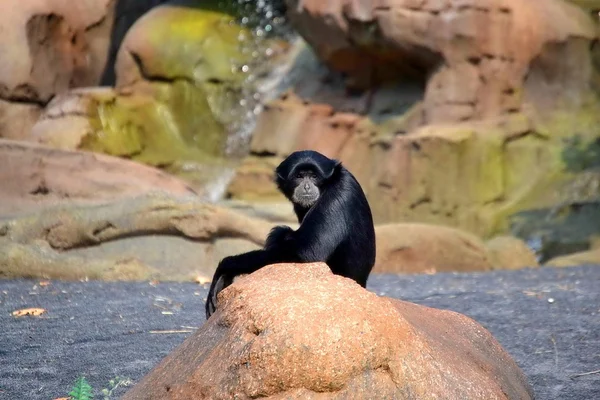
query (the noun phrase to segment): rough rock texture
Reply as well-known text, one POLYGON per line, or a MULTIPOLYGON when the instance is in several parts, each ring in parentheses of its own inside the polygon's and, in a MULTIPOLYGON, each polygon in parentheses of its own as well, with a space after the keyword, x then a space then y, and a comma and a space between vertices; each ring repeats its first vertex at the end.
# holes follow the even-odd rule
POLYGON ((194 196, 178 197, 155 193, 142 196, 124 198, 97 204, 70 205, 50 207, 17 216, 0 219, 0 277, 6 278, 29 277, 61 279, 84 279, 125 280, 146 279, 173 280, 209 280, 220 259, 233 253, 253 250, 264 244, 264 240, 273 224, 252 218, 228 209, 208 204, 194 196))
MULTIPOLYGON (((55 96, 48 104, 31 130, 31 140, 57 149, 70 150, 75 150, 82 147, 86 139, 95 133, 100 124, 98 113, 99 106, 104 103, 115 103, 117 94, 113 88, 105 87, 103 88, 85 88, 75 89, 63 94, 55 96)), ((141 150, 139 146, 132 149, 128 146, 121 145, 115 150, 116 156, 133 156, 141 150)), ((121 134, 125 138, 131 135, 121 134)))
POLYGON ((492 261, 489 256, 483 242, 472 234, 448 227, 414 223, 410 224, 395 224, 376 226, 377 250, 376 263, 372 272, 379 273, 428 273, 458 271, 484 271, 493 269, 492 261))
POLYGON ((595 17, 598 17, 598 13, 600 10, 600 1, 598 0, 568 0, 568 1, 578 5, 579 6, 587 10, 589 10, 593 13, 595 17))
POLYGON ((344 162, 366 190, 377 223, 417 221, 458 227, 487 238, 506 233, 510 227, 509 217, 520 211, 566 204, 577 204, 590 200, 567 188, 598 161, 577 163, 595 157, 589 148, 600 134, 599 102, 593 95, 593 81, 599 76, 593 65, 590 49, 597 36, 597 26, 582 9, 559 0, 524 2, 515 0, 379 1, 331 1, 288 1, 291 21, 330 70, 319 68, 305 50, 297 56, 298 76, 292 78, 291 91, 267 105, 259 119, 251 146, 251 154, 240 167, 228 190, 228 197, 239 199, 277 196, 275 184, 267 185, 272 175, 271 168, 292 151, 309 147, 344 162))
POLYGON ((236 282, 219 296, 220 309, 210 320, 169 355, 124 396, 124 400, 145 399, 247 399, 259 397, 273 399, 357 399, 390 398, 531 399, 533 395, 524 375, 491 334, 476 322, 460 314, 426 307, 378 296, 361 288, 351 280, 333 275, 325 264, 282 264, 270 266, 236 282))
POLYGON ((196 6, 163 5, 152 9, 135 23, 124 38, 117 61, 116 70, 118 91, 111 94, 106 90, 90 89, 70 93, 54 100, 35 128, 37 140, 62 147, 77 144, 82 148, 115 155, 126 155, 156 165, 168 165, 177 160, 202 159, 202 154, 191 154, 193 149, 202 149, 206 155, 218 155, 223 149, 225 139, 224 126, 214 116, 205 86, 206 81, 239 83, 243 76, 232 71, 231 62, 235 62, 235 57, 241 58, 238 39, 241 28, 231 22, 232 16, 200 9, 196 6), (86 126, 72 126, 67 132, 63 128, 74 116, 88 121, 86 126), (83 142, 79 139, 85 136, 87 140, 83 142))
POLYGON ((19 3, 18 6, 5 8, 0 16, 0 30, 4 33, 0 39, 0 58, 11 61, 0 64, 0 137, 19 138, 26 138, 41 109, 54 95, 65 92, 70 88, 98 84, 106 61, 115 0, 87 0, 74 2, 67 0, 32 0, 19 3), (14 121, 19 121, 15 127, 14 121))
POLYGON ((534 252, 528 247, 526 243, 516 237, 508 236, 498 236, 486 242, 485 245, 494 270, 495 269, 517 269, 529 267, 538 267, 539 263, 534 252))
POLYGON ((581 265, 596 264, 600 264, 600 248, 596 248, 591 250, 574 253, 556 257, 551 259, 544 263, 545 266, 562 267, 581 265))
POLYGON ((140 18, 128 32, 121 47, 116 66, 117 87, 128 87, 140 81, 156 79, 171 80, 196 80, 200 82, 211 80, 221 80, 228 81, 240 79, 240 75, 232 71, 232 67, 244 61, 244 56, 239 53, 240 46, 239 34, 251 34, 247 30, 234 23, 232 16, 208 10, 198 6, 194 6, 192 1, 188 1, 186 5, 168 4, 154 8, 140 18), (179 25, 173 25, 176 20, 179 25))
POLYGON ((290 1, 290 18, 298 30, 324 61, 334 69, 346 73, 367 88, 378 82, 399 79, 398 73, 404 71, 431 77, 427 80, 424 94, 422 116, 424 123, 451 122, 497 115, 519 109, 523 101, 531 101, 540 106, 568 97, 577 102, 580 95, 588 90, 591 74, 589 44, 597 34, 589 17, 575 7, 562 1, 550 0, 527 2, 516 0, 465 0, 427 1, 401 0, 324 2, 319 0, 290 1))
POLYGON ((88 88, 72 90, 54 97, 40 117, 39 121, 32 129, 33 140, 61 149, 83 149, 128 158, 162 168, 195 181, 194 187, 206 187, 226 178, 237 161, 222 159, 226 150, 234 150, 236 140, 227 141, 230 133, 243 131, 253 112, 260 91, 254 87, 255 83, 272 76, 268 73, 255 80, 260 73, 255 64, 268 69, 273 58, 280 55, 283 48, 270 39, 255 39, 249 30, 236 23, 232 15, 217 10, 216 2, 181 1, 168 3, 153 8, 135 22, 121 43, 114 70, 116 74, 116 88, 88 88), (250 71, 254 80, 250 82, 250 71))
POLYGON ((253 250, 261 245, 273 223, 252 219, 238 213, 207 204, 182 181, 159 170, 130 161, 93 153, 58 150, 30 143, 0 139, 0 263, 0 277, 31 277, 73 279, 140 279, 191 280, 196 278, 209 279, 220 259, 233 253, 253 250))
POLYGON ((5 216, 15 213, 28 211, 57 204, 106 201, 124 197, 133 196, 155 191, 163 191, 176 195, 193 195, 194 193, 185 183, 156 169, 129 161, 107 156, 86 152, 63 151, 29 143, 0 139, 0 187, 0 215, 5 216))
POLYGON ((4 138, 17 140, 28 139, 30 134, 31 129, 41 112, 41 108, 39 104, 6 100, 0 99, 0 138, 4 138))
POLYGON ((138 19, 152 8, 158 5, 170 1, 168 0, 119 0, 116 5, 115 10, 115 19, 111 30, 110 37, 111 42, 106 67, 103 73, 101 83, 102 86, 114 86, 116 79, 114 69, 118 52, 124 38, 127 32, 138 19))

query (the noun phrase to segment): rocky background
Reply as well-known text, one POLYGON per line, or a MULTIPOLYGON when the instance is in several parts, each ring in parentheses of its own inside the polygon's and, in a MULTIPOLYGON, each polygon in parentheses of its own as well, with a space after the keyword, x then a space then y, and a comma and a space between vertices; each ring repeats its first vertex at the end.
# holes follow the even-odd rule
POLYGON ((441 271, 473 271, 600 262, 600 46, 598 42, 598 1, 437 0, 237 1, 29 0, 2 12, 0 21, 0 277, 127 280, 150 279, 207 282, 221 257, 261 246, 269 229, 277 223, 296 224, 291 208, 272 183, 272 169, 291 151, 310 148, 340 160, 355 174, 368 195, 377 225, 378 256, 375 272, 430 273, 441 271))

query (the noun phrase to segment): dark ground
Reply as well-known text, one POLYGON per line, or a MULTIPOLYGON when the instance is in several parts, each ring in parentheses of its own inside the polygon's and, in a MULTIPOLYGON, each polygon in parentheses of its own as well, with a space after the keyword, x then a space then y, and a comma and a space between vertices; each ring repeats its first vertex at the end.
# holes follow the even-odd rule
MULTIPOLYGON (((83 374, 96 390, 96 399, 103 398, 98 394, 114 376, 125 376, 137 381, 171 350, 191 333, 154 333, 150 331, 190 330, 204 323, 203 298, 207 290, 194 284, 104 283, 94 282, 80 283, 54 282, 41 288, 36 281, 0 281, 0 399, 50 399, 66 396, 75 380, 83 374), (11 311, 27 307, 41 307, 48 311, 40 317, 11 317, 11 311)), ((415 276, 373 275, 369 282, 369 289, 377 293, 399 298, 434 307, 451 309, 468 315, 487 327, 514 358, 529 378, 538 399, 600 399, 600 373, 576 377, 572 375, 600 370, 600 267, 577 267, 565 269, 541 268, 513 272, 505 271, 481 274, 446 274, 415 276)), ((117 398, 125 392, 120 388, 112 398, 117 398)))

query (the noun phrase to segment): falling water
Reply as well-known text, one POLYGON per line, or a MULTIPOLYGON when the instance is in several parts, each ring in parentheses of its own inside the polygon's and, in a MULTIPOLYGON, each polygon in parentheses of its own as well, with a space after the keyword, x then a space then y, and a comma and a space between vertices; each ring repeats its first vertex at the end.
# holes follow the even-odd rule
MULTIPOLYGON (((289 69, 291 57, 286 56, 297 38, 288 25, 278 0, 238 0, 233 12, 237 17, 237 23, 246 29, 238 36, 241 53, 247 55, 245 64, 239 65, 232 62, 232 70, 243 74, 244 80, 241 86, 241 92, 233 93, 237 105, 227 110, 226 125, 228 137, 224 151, 225 163, 213 175, 209 182, 205 183, 203 189, 205 198, 209 201, 215 202, 222 199, 239 163, 249 152, 251 136, 256 124, 257 118, 263 108, 263 104, 277 95, 281 89, 280 85, 289 69)), ((232 12, 231 2, 226 2, 221 5, 223 11, 232 12)))
POLYGON ((280 54, 285 53, 286 49, 283 43, 293 42, 294 36, 287 23, 284 15, 276 0, 237 0, 240 15, 239 24, 250 31, 250 35, 240 34, 239 40, 242 54, 247 55, 250 61, 243 65, 232 67, 237 69, 246 76, 242 87, 242 94, 239 101, 239 109, 231 111, 237 114, 229 128, 229 134, 225 154, 231 157, 243 157, 248 153, 251 136, 255 126, 257 118, 261 111, 265 102, 277 95, 275 90, 277 83, 285 76, 286 66, 285 57, 280 54), (274 42, 274 38, 280 38, 279 43, 274 42))

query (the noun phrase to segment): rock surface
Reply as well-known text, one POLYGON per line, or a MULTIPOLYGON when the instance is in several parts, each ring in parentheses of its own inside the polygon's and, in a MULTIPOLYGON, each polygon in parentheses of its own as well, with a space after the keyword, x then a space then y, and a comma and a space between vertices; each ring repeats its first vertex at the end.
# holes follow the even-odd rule
POLYGON ((466 232, 448 227, 413 223, 380 225, 376 227, 377 251, 376 263, 373 270, 374 273, 430 273, 454 271, 458 272, 475 271, 488 271, 494 267, 483 242, 475 236, 466 232))
POLYGON ((208 204, 194 196, 176 197, 163 194, 151 193, 142 196, 117 199, 99 204, 73 204, 45 208, 19 216, 0 219, 0 278, 84 279, 125 280, 155 279, 169 281, 209 281, 219 260, 233 253, 253 250, 263 245, 266 237, 273 224, 252 218, 228 209, 208 204))
MULTIPOLYGON (((125 156, 154 165, 170 165, 177 161, 199 161, 222 153, 226 138, 224 123, 213 116, 213 110, 230 111, 231 107, 220 107, 210 97, 209 89, 227 84, 238 87, 245 76, 231 66, 242 63, 241 45, 238 37, 244 29, 233 23, 232 17, 222 13, 204 10, 197 5, 166 4, 154 8, 140 18, 131 28, 122 42, 116 64, 117 90, 90 88, 65 93, 54 99, 41 117, 41 121, 34 128, 35 140, 62 148, 81 148, 118 156, 125 156), (222 84, 211 86, 211 81, 222 84)), ((231 94, 231 103, 239 99, 231 94)))
MULTIPOLYGON (((42 112, 38 121, 32 128, 32 140, 51 146, 64 149, 81 149, 127 158, 166 169, 191 181, 194 186, 199 188, 217 184, 228 177, 237 160, 224 158, 226 151, 238 150, 235 143, 243 141, 246 150, 247 139, 228 140, 229 135, 243 130, 254 120, 254 108, 261 93, 256 82, 277 78, 262 70, 285 61, 285 57, 278 57, 285 47, 278 41, 268 38, 259 39, 213 2, 177 1, 160 5, 151 9, 135 22, 121 42, 115 66, 116 88, 96 87, 81 88, 57 94, 42 112), (248 68, 253 72, 252 80, 248 68)), ((127 4, 123 3, 118 6, 120 12, 126 12, 127 4)), ((0 122, 2 115, 0 102, 0 122)))
POLYGON ((516 0, 380 1, 331 1, 289 1, 290 20, 318 55, 311 58, 309 49, 298 54, 294 74, 290 73, 291 90, 266 106, 259 118, 251 146, 251 155, 244 161, 228 189, 228 196, 237 199, 276 198, 276 185, 269 183, 272 167, 294 150, 310 148, 340 160, 354 173, 369 197, 376 223, 423 222, 453 226, 486 238, 509 232, 511 216, 521 211, 571 204, 576 215, 577 205, 589 199, 571 188, 585 174, 599 176, 577 160, 593 158, 595 138, 600 134, 600 116, 592 83, 600 77, 592 60, 591 48, 598 34, 594 21, 582 9, 559 0, 547 0, 524 3, 516 0))
POLYGON ((0 137, 26 139, 41 109, 54 95, 62 93, 71 88, 98 84, 105 65, 109 45, 115 0, 85 0, 74 3, 67 0, 31 0, 14 7, 7 7, 0 16, 0 30, 4 33, 0 39, 0 54, 3 60, 11 60, 0 65, 0 130, 0 137), (13 125, 13 121, 20 121, 17 125, 13 125))
POLYGON ((8 278, 29 277, 64 279, 136 280, 141 279, 184 280, 209 280, 219 260, 226 256, 260 247, 274 223, 248 217, 240 213, 208 204, 183 182, 156 169, 130 161, 88 152, 59 150, 29 143, 0 139, 0 263, 0 277, 8 278))
POLYGON ((296 398, 300 399, 383 398, 420 398, 428 397, 474 399, 531 399, 533 395, 525 377, 515 363, 488 331, 474 321, 458 313, 434 309, 375 295, 361 288, 350 280, 332 274, 326 264, 282 264, 266 267, 248 277, 239 280, 221 294, 219 311, 202 327, 169 355, 122 399, 205 399, 296 398))
POLYGON ((596 248, 586 251, 578 252, 552 258, 543 264, 546 266, 561 267, 566 267, 579 265, 600 264, 600 248, 596 248))
POLYGON ((529 267, 537 267, 539 264, 535 253, 528 247, 526 243, 516 237, 508 236, 498 236, 486 242, 485 245, 494 270, 495 269, 519 269, 529 267))
POLYGON ((432 75, 426 82, 422 116, 424 123, 453 122, 498 115, 519 109, 524 100, 543 105, 568 97, 577 99, 590 88, 591 67, 588 43, 597 36, 593 23, 587 15, 573 6, 562 1, 548 0, 524 3, 518 0, 416 1, 408 0, 375 2, 361 1, 324 2, 319 0, 290 1, 290 19, 298 30, 330 67, 354 77, 355 81, 370 87, 375 83, 398 79, 398 73, 432 75), (561 53, 570 57, 556 57, 561 53))
POLYGON ((156 169, 126 160, 87 152, 64 151, 34 144, 0 139, 0 187, 0 216, 30 211, 58 204, 74 204, 99 202, 149 193, 155 191, 162 191, 176 195, 192 195, 196 194, 185 183, 156 169))

